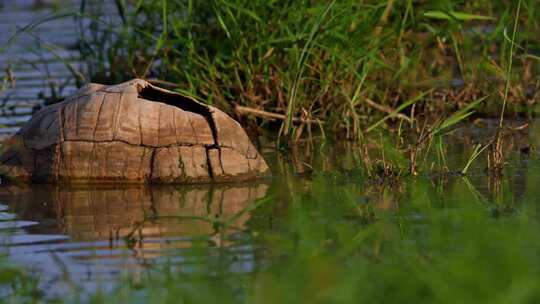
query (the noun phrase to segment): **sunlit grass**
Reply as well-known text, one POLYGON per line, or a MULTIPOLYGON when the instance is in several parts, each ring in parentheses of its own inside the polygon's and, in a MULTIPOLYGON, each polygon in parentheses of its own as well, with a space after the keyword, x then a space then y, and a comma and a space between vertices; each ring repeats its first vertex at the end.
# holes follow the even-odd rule
POLYGON ((408 1, 310 1, 289 1, 285 3, 273 1, 221 0, 203 1, 141 1, 131 5, 118 0, 116 18, 111 24, 100 16, 99 6, 81 6, 81 40, 78 46, 90 78, 99 82, 117 82, 134 77, 157 79, 185 93, 216 105, 233 114, 237 105, 284 115, 285 119, 277 124, 262 118, 238 116, 246 123, 256 123, 265 127, 272 124, 293 141, 301 137, 307 128, 301 123, 293 123, 293 119, 306 118, 324 121, 324 129, 358 140, 364 131, 388 126, 387 122, 397 123, 405 118, 397 113, 412 114, 410 100, 423 101, 414 107, 417 115, 408 119, 415 121, 430 113, 442 114, 454 111, 482 96, 489 95, 488 101, 482 106, 484 113, 500 114, 500 97, 492 92, 504 89, 504 109, 508 103, 512 113, 519 110, 525 96, 524 87, 537 81, 538 64, 531 56, 539 42, 534 34, 538 29, 538 5, 528 0, 517 8, 511 1, 496 2, 476 1, 431 1, 419 3, 408 1), (524 55, 511 71, 507 53, 515 54, 514 44, 519 45, 524 55), (510 44, 505 34, 508 28, 514 29, 510 44), (517 79, 512 88, 503 84, 511 78, 517 79), (464 81, 462 86, 450 86, 455 81, 464 81), (523 78, 523 68, 531 71, 523 78))

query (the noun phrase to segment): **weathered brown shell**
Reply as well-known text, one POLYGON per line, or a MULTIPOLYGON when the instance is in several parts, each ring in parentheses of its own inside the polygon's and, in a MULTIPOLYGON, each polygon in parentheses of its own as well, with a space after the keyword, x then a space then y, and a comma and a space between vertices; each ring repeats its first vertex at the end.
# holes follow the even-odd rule
POLYGON ((233 180, 242 180, 269 175, 268 165, 257 151, 240 125, 222 111, 179 94, 156 87, 143 80, 136 79, 118 85, 110 86, 91 84, 80 90, 65 101, 45 108, 36 113, 28 123, 7 142, 4 152, 0 159, 0 169, 5 177, 16 180, 46 182, 90 183, 94 182, 167 183, 192 183, 233 180))

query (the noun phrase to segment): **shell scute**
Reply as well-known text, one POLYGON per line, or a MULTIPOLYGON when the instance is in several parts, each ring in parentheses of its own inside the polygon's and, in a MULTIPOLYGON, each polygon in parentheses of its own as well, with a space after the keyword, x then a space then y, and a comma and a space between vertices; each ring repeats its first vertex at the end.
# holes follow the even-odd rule
POLYGON ((114 133, 114 140, 124 141, 125 142, 134 145, 141 145, 142 141, 140 117, 141 109, 141 103, 136 100, 136 95, 132 94, 122 94, 122 95, 119 101, 118 113, 116 115, 116 127, 114 133))
MULTIPOLYGON (((97 122, 94 133, 93 141, 97 142, 106 141, 112 141, 114 137, 114 134, 116 126, 116 115, 118 111, 121 93, 109 93, 104 95, 104 97, 99 108, 97 116, 97 122)), ((70 111, 64 111, 64 116, 69 115, 70 111)), ((94 98, 92 98, 93 102, 99 102, 94 98)), ((77 140, 76 136, 73 140, 77 140)))
POLYGON ((158 146, 162 147, 167 146, 174 145, 178 144, 174 124, 174 113, 176 109, 171 111, 167 105, 161 104, 159 106, 159 118, 158 127, 159 125, 158 134, 158 146))
MULTIPOLYGON (((95 93, 95 96, 87 95, 78 98, 70 103, 76 103, 77 107, 73 106, 76 110, 76 114, 77 121, 74 122, 75 126, 75 132, 69 132, 64 128, 65 132, 69 134, 64 135, 64 139, 73 140, 77 140, 94 141, 95 130, 98 124, 98 119, 101 107, 105 94, 101 92, 95 93)), ((66 121, 70 112, 66 111, 63 116, 64 116, 66 121)), ((65 109, 67 110, 68 106, 66 105, 65 109)))

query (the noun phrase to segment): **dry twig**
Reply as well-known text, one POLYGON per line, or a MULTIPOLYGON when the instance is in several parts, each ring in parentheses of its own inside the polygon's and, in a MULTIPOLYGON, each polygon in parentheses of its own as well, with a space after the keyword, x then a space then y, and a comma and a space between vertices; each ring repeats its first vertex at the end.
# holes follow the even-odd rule
MULTIPOLYGON (((272 120, 276 119, 281 120, 286 120, 287 116, 283 114, 280 114, 252 108, 236 105, 235 110, 239 115, 246 114, 250 114, 255 116, 272 120)), ((292 122, 303 123, 319 123, 323 124, 324 121, 306 118, 301 118, 296 117, 292 118, 292 122)))

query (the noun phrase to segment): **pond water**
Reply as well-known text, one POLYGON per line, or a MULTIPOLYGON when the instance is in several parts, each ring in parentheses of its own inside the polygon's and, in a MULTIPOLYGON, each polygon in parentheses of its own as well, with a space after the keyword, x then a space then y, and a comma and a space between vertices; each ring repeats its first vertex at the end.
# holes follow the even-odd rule
MULTIPOLYGON (((0 86, 0 137, 4 137, 13 132, 30 117, 35 108, 41 106, 44 102, 57 100, 68 95, 76 90, 73 71, 84 71, 84 66, 80 60, 76 47, 80 28, 73 17, 78 13, 82 0, 47 0, 43 1, 29 0, 0 0, 0 69, 1 73, 0 86)), ((92 12, 94 6, 99 6, 100 11, 107 12, 114 12, 114 1, 86 1, 87 11, 92 12)))
MULTIPOLYGON (((0 187, 0 247, 9 260, 39 277, 39 287, 47 298, 62 297, 68 293, 91 294, 98 290, 114 290, 126 282, 135 285, 163 272, 164 268, 188 274, 197 273, 211 274, 222 282, 242 276, 251 278, 261 271, 278 267, 282 261, 320 251, 338 255, 348 246, 338 243, 353 231, 353 244, 362 231, 377 229, 377 241, 365 246, 370 253, 361 253, 378 263, 385 249, 401 242, 407 245, 422 243, 430 231, 430 223, 436 214, 465 216, 472 206, 494 217, 515 215, 537 207, 540 163, 535 147, 540 141, 540 122, 512 121, 513 126, 526 126, 505 139, 506 165, 502 177, 485 172, 487 151, 474 162, 467 176, 456 174, 438 174, 436 168, 418 176, 392 180, 366 176, 361 164, 362 153, 359 147, 349 142, 325 142, 320 139, 285 150, 277 149, 273 135, 256 139, 264 156, 271 164, 273 178, 249 183, 190 186, 33 186, 9 185, 0 187)), ((31 117, 33 107, 61 91, 66 95, 75 88, 65 65, 42 53, 35 53, 35 36, 24 35, 8 51, 0 56, 0 69, 13 73, 17 83, 1 91, 0 134, 5 138, 31 117)), ((462 169, 476 142, 484 141, 495 133, 497 120, 481 120, 458 128, 445 139, 446 163, 453 171, 462 169)), ((51 13, 58 5, 34 7, 35 1, 0 1, 0 29, 0 45, 7 41, 16 29, 51 13)), ((61 19, 35 29, 35 35, 64 47, 62 57, 77 65, 76 53, 68 50, 76 37, 70 19, 61 19)), ((79 1, 57 1, 63 9, 76 8, 79 1)), ((379 160, 391 155, 376 155, 379 160)))
POLYGON ((11 259, 41 274, 41 282, 43 290, 51 290, 55 294, 62 294, 76 286, 87 292, 95 291, 100 284, 107 289, 116 286, 112 282, 118 281, 120 274, 125 273, 134 276, 164 262, 188 268, 206 265, 182 254, 192 242, 199 241, 207 242, 216 248, 215 254, 235 256, 236 262, 230 265, 231 271, 238 272, 252 271, 254 267, 254 258, 259 248, 250 243, 245 231, 250 215, 246 210, 257 200, 265 196, 268 189, 266 182, 234 185, 167 187, 84 187, 79 188, 38 186, 26 187, 11 186, 2 188, 0 193, 2 243, 11 259), (228 225, 222 228, 218 223, 230 219, 235 219, 228 225))

